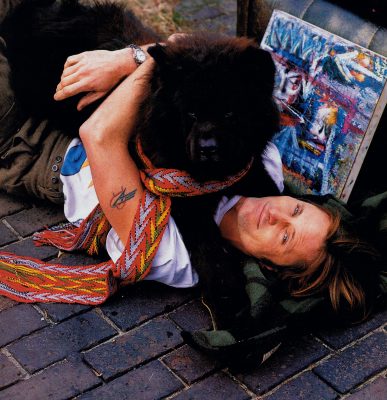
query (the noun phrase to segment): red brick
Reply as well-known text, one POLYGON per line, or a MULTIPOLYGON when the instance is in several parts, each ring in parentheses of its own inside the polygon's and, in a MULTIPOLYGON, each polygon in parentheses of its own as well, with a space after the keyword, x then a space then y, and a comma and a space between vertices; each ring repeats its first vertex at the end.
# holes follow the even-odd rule
POLYGON ((106 385, 95 389, 77 398, 77 400, 151 400, 164 398, 183 388, 182 383, 157 360, 132 371, 112 381, 106 385))
POLYGON ((97 371, 102 374, 104 379, 109 379, 118 374, 126 371, 136 366, 160 355, 175 347, 183 341, 178 330, 172 322, 165 318, 159 317, 144 325, 116 338, 115 340, 101 345, 85 353, 85 360, 97 371))
POLYGON ((25 210, 13 215, 7 217, 6 219, 9 224, 19 233, 23 236, 28 236, 37 231, 42 229, 45 226, 51 226, 59 223, 65 220, 63 213, 63 207, 51 205, 48 204, 44 206, 35 207, 25 210))
POLYGON ((70 354, 87 348, 113 336, 117 332, 94 312, 89 312, 73 318, 57 325, 49 327, 22 339, 7 348, 17 360, 30 372, 34 372, 64 358, 70 354))
POLYGON ((38 303, 39 308, 52 320, 55 322, 59 322, 88 310, 92 307, 89 306, 78 304, 50 303, 38 303))
POLYGON ((35 258, 41 260, 47 260, 57 256, 59 250, 52 246, 44 246, 38 247, 34 245, 32 238, 30 238, 12 244, 7 246, 2 249, 4 251, 10 252, 21 256, 25 256, 35 258))
POLYGON ((195 301, 181 307, 177 310, 168 316, 184 330, 191 331, 212 328, 211 318, 209 313, 205 306, 198 300, 195 301))
POLYGON ((387 353, 387 335, 383 332, 379 332, 372 335, 339 353, 330 358, 314 369, 315 372, 338 391, 344 393, 357 386, 373 375, 377 373, 386 367, 387 353))
POLYGON ((380 377, 374 381, 368 384, 364 387, 358 391, 348 397, 348 400, 385 400, 387 396, 387 377, 383 376, 385 377, 380 377))
POLYGON ((0 392, 0 400, 45 400, 43 399, 58 400, 72 398, 84 391, 100 384, 100 380, 85 365, 78 361, 64 361, 53 366, 33 376, 27 380, 22 381, 0 392))
POLYGON ((230 378, 222 373, 220 373, 203 380, 193 385, 173 398, 175 400, 193 400, 195 399, 200 400, 204 399, 219 400, 223 400, 227 399, 238 400, 250 399, 250 396, 236 383, 230 378))
POLYGON ((211 373, 216 369, 220 367, 216 361, 186 345, 176 350, 163 358, 163 361, 180 377, 190 384, 195 381, 211 373))
POLYGON ((360 324, 344 328, 332 328, 328 330, 318 333, 317 335, 330 346, 336 349, 338 349, 350 343, 351 342, 360 338, 369 332, 373 330, 386 323, 387 319, 387 310, 378 313, 365 322, 360 324))
POLYGON ((43 318, 31 305, 23 304, 8 309, 0 313, 0 347, 17 339, 47 325, 47 323, 43 318))
POLYGON ((276 391, 272 394, 266 397, 265 400, 314 400, 318 399, 331 400, 337 399, 338 395, 335 391, 322 381, 314 374, 311 372, 306 372, 295 379, 283 385, 276 391))
POLYGON ((176 289, 154 282, 139 282, 141 283, 128 287, 123 290, 106 304, 101 307, 104 313, 111 319, 123 330, 128 330, 141 323, 162 313, 171 311, 192 297, 192 290, 186 290, 176 289))
POLYGON ((279 384, 305 368, 312 363, 327 355, 329 351, 321 343, 309 336, 301 339, 288 342, 284 342, 277 352, 262 365, 251 371, 238 374, 238 379, 247 385, 254 393, 261 394, 265 393, 279 384))
POLYGON ((30 206, 27 202, 21 199, 17 199, 8 195, 4 193, 0 192, 0 218, 13 214, 22 210, 26 208, 29 208, 30 206))
POLYGON ((22 373, 4 354, 0 354, 0 388, 3 388, 19 380, 22 375, 22 373))
POLYGON ((0 221, 0 246, 3 246, 12 242, 16 241, 18 238, 9 228, 0 221))

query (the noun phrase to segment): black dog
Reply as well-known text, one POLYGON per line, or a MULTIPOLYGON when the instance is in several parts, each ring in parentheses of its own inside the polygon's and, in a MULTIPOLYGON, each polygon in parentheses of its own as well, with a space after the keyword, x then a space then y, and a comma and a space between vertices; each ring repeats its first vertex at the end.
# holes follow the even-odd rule
MULTIPOLYGON (((156 166, 183 168, 200 180, 221 179, 244 168, 254 156, 259 156, 267 140, 272 135, 277 123, 276 111, 271 98, 273 84, 274 66, 268 53, 258 49, 253 42, 243 38, 210 37, 201 35, 184 37, 166 46, 157 45, 149 50, 157 65, 152 81, 152 94, 145 102, 137 131, 141 137, 144 149, 156 166)), ((13 82, 19 99, 32 114, 56 120, 60 127, 72 127, 67 130, 76 136, 79 126, 92 110, 80 114, 74 107, 78 98, 55 103, 53 96, 65 61, 68 56, 92 49, 120 49, 131 43, 142 44, 158 41, 159 37, 140 23, 130 11, 125 11, 120 6, 104 2, 89 6, 80 5, 78 0, 49 1, 34 0, 23 3, 3 28, 13 75, 13 82)))
MULTIPOLYGON (((277 111, 272 98, 275 68, 269 53, 259 49, 250 39, 202 35, 186 35, 173 42, 151 47, 148 52, 156 61, 149 97, 144 102, 136 131, 145 153, 156 166, 186 170, 196 179, 202 181, 225 178, 242 170, 253 160, 253 164, 244 179, 223 194, 235 194, 258 196, 275 193, 276 189, 261 164, 261 151, 276 129, 278 122, 277 111)), ((120 49, 131 43, 143 44, 159 40, 158 36, 143 26, 129 11, 108 3, 97 3, 92 6, 83 6, 76 0, 65 0, 58 2, 36 0, 23 4, 3 27, 17 95, 31 113, 54 120, 61 128, 76 132, 80 124, 92 110, 79 114, 75 109, 76 99, 60 102, 52 100, 65 60, 70 55, 93 49, 120 49)), ((174 201, 173 212, 203 282, 208 287, 207 294, 218 295, 222 292, 212 287, 214 280, 221 287, 226 286, 227 274, 220 236, 212 216, 221 194, 174 201)))

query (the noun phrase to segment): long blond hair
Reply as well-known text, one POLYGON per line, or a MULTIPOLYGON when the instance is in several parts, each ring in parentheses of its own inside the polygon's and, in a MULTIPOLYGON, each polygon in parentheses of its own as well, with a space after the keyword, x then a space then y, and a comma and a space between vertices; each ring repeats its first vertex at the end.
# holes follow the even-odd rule
POLYGON ((354 315, 356 319, 362 320, 367 317, 372 307, 370 299, 375 293, 378 277, 378 261, 380 257, 376 249, 369 243, 364 241, 347 226, 338 212, 318 204, 313 204, 328 214, 331 220, 327 238, 317 257, 312 263, 287 267, 278 269, 278 275, 287 283, 291 296, 302 297, 324 292, 328 293, 332 307, 337 312, 347 312, 354 315))

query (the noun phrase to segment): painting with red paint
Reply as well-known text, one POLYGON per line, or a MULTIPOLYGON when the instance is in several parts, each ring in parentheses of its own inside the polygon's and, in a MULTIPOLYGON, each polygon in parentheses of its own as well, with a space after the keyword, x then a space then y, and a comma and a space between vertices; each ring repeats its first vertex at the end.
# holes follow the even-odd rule
POLYGON ((274 97, 280 111, 280 130, 275 135, 272 141, 277 147, 281 156, 286 183, 298 193, 321 194, 331 194, 344 201, 348 199, 386 103, 387 97, 387 58, 281 11, 276 10, 273 14, 261 44, 262 48, 270 51, 276 66, 276 78, 274 97))

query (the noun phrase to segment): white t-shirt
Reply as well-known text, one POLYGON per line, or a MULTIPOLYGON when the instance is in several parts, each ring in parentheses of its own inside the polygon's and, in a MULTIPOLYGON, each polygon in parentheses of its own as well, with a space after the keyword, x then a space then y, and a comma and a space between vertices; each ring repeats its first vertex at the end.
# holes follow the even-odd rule
MULTIPOLYGON (((66 218, 70 223, 78 224, 91 213, 98 203, 98 199, 93 185, 91 172, 83 145, 79 139, 73 139, 67 149, 61 171, 61 179, 63 183, 63 192, 65 197, 64 212, 66 218)), ((198 276, 191 264, 189 254, 174 220, 171 216, 152 264, 151 269, 145 280, 154 280, 178 288, 194 287, 198 282, 198 276)), ((263 160, 265 167, 281 191, 283 190, 282 164, 277 163, 281 162, 277 148, 273 144, 269 144, 263 155, 263 160)), ((112 227, 107 235, 106 249, 111 259, 115 262, 120 256, 124 249, 124 245, 112 227)), ((241 196, 235 196, 230 199, 223 197, 220 202, 214 216, 215 222, 219 225, 225 213, 235 205, 241 196)))

